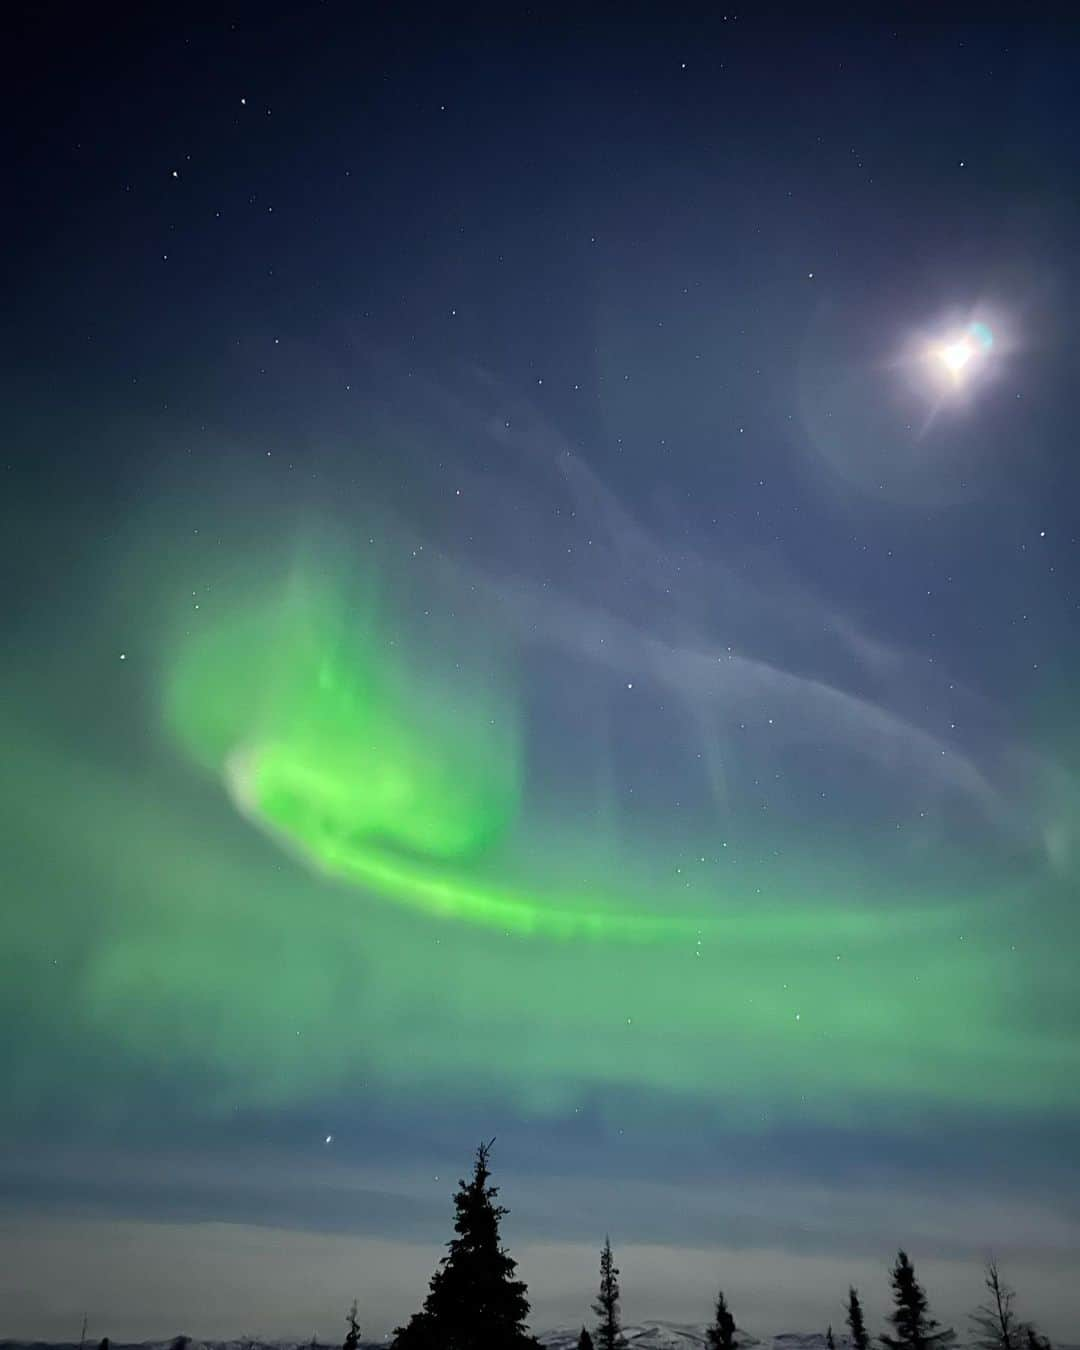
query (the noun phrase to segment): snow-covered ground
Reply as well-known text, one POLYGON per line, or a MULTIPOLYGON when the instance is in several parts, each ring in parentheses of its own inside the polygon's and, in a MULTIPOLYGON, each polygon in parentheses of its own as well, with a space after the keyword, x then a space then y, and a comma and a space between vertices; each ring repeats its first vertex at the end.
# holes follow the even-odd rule
MULTIPOLYGON (((704 1350, 706 1325, 663 1322, 647 1322, 623 1327, 623 1333, 629 1350, 704 1350)), ((283 1340, 268 1341, 245 1338, 222 1341, 189 1339, 182 1350, 338 1350, 337 1344, 283 1340)), ((739 1330, 737 1337, 740 1350, 826 1350, 824 1333, 786 1333, 762 1340, 739 1330)), ((538 1340, 549 1350, 576 1350, 581 1327, 556 1329, 538 1333, 538 1340)), ((52 1343, 6 1340, 0 1339, 0 1350, 80 1350, 77 1343, 52 1343)), ((176 1336, 168 1339, 134 1343, 110 1342, 110 1350, 179 1350, 176 1336)), ((849 1350, 847 1337, 833 1330, 838 1350, 849 1350)), ((370 1341, 362 1343, 370 1350, 385 1350, 386 1342, 370 1341)), ((89 1338, 82 1350, 97 1350, 98 1338, 89 1338)), ((1056 1345, 1054 1350, 1080 1350, 1080 1345, 1056 1345)))
MULTIPOLYGON (((648 1322, 624 1327, 623 1332, 629 1350, 702 1350, 705 1345, 705 1325, 648 1322)), ((323 1343, 298 1343, 292 1340, 266 1341, 242 1338, 225 1341, 190 1339, 182 1350, 337 1350, 336 1346, 323 1343)), ((824 1336, 818 1333, 781 1335, 765 1342, 740 1331, 737 1338, 741 1350, 824 1350, 824 1336)), ((581 1327, 558 1329, 538 1333, 538 1338, 548 1350, 576 1350, 581 1327)), ((77 1343, 53 1343, 0 1340, 0 1350, 79 1350, 77 1343)), ((134 1344, 110 1341, 110 1350, 178 1350, 177 1337, 134 1344)), ((83 1350, 97 1350, 98 1338, 88 1338, 83 1350)), ((841 1350, 846 1350, 846 1340, 837 1334, 836 1341, 841 1350)), ((386 1342, 367 1341, 364 1346, 385 1347, 386 1342)))
MULTIPOLYGON (((629 1350, 702 1350, 706 1343, 706 1325, 660 1322, 648 1322, 623 1328, 623 1334, 629 1350)), ((738 1344, 746 1350, 800 1350, 824 1350, 825 1342, 823 1334, 813 1333, 806 1334, 786 1333, 766 1343, 741 1331, 737 1335, 738 1344)), ((576 1350, 580 1328, 557 1330, 540 1333, 538 1339, 550 1350, 576 1350)), ((846 1343, 836 1335, 836 1345, 844 1350, 846 1343)))

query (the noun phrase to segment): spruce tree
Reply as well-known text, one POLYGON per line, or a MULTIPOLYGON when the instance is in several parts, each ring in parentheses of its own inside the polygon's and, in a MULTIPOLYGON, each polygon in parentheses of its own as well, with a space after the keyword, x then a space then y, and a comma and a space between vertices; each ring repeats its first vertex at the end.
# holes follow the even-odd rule
POLYGON ((1028 1323, 1023 1325, 1022 1332, 1022 1340, 1023 1350, 1052 1350, 1050 1339, 1039 1333, 1034 1324, 1028 1323))
POLYGON ((587 1328, 583 1326, 579 1337, 577 1350, 594 1350, 594 1346, 593 1339, 587 1328))
POLYGON ((602 1250, 600 1267, 601 1275, 598 1297, 593 1304, 593 1310, 599 1319, 596 1329, 595 1341, 600 1350, 623 1350, 625 1343, 621 1329, 619 1310, 620 1290, 618 1280, 619 1270, 614 1264, 610 1238, 606 1236, 602 1250))
POLYGON ((853 1287, 849 1287, 849 1294, 846 1309, 846 1320, 850 1331, 853 1350, 869 1350, 870 1339, 866 1329, 860 1301, 858 1297, 857 1290, 853 1287))
POLYGON ((358 1302, 354 1299, 346 1318, 348 1329, 343 1345, 343 1350, 358 1350, 360 1339, 360 1329, 358 1323, 358 1302))
POLYGON ((472 1179, 459 1181, 459 1189, 455 1196, 455 1237, 447 1244, 449 1250, 432 1277, 422 1311, 414 1314, 406 1326, 395 1329, 393 1350, 535 1350, 536 1342, 529 1336, 525 1324, 529 1309, 525 1282, 513 1279, 517 1264, 500 1244, 499 1223, 508 1210, 494 1202, 499 1188, 489 1185, 490 1142, 477 1148, 472 1179))
POLYGON ((836 1350, 836 1349, 832 1326, 829 1324, 827 1328, 825 1339, 827 1350, 836 1350))
POLYGON ((979 1350, 1022 1350, 1021 1329, 1012 1310, 1014 1291, 1002 1281, 995 1259, 986 1264, 984 1282, 989 1294, 987 1301, 980 1305, 970 1318, 973 1335, 972 1345, 979 1350))
POLYGON ((955 1338, 955 1330, 941 1328, 939 1323, 929 1315, 926 1295, 916 1278, 914 1268, 906 1253, 901 1249, 891 1275, 895 1310, 889 1316, 895 1335, 882 1334, 880 1340, 887 1350, 936 1350, 951 1343, 955 1338))
POLYGON ((728 1307, 723 1291, 718 1291, 716 1303, 714 1321, 706 1330, 706 1343, 711 1350, 734 1350, 736 1327, 734 1318, 728 1307))

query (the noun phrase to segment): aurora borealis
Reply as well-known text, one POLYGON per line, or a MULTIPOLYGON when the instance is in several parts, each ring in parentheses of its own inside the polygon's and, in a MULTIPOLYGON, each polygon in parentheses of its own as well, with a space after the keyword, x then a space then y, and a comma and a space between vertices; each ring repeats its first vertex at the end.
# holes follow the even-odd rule
POLYGON ((675 1268, 742 1270, 747 1326, 763 1333, 840 1321, 822 1286, 875 1281, 899 1241, 936 1263, 946 1315, 956 1317, 989 1241, 1056 1338, 1075 1331, 1080 1032, 1076 968, 1080 749, 1073 708, 1078 574, 1069 361, 1075 203, 1053 185, 1075 99, 1069 51, 986 27, 978 35, 837 26, 827 37, 726 20, 545 34, 535 49, 509 17, 447 47, 440 29, 329 10, 307 19, 269 11, 226 31, 192 20, 180 46, 151 17, 113 46, 97 33, 93 72, 65 48, 36 107, 49 134, 18 175, 32 185, 62 164, 79 211, 47 189, 49 229, 16 240, 24 343, 12 356, 0 542, 9 608, 1 689, 0 976, 7 1160, 0 1169, 0 1299, 15 1335, 69 1337, 89 1299, 95 1335, 336 1334, 354 1291, 378 1328, 399 1321, 443 1234, 446 1194, 477 1138, 498 1135, 496 1167, 542 1324, 579 1321, 595 1244, 611 1228, 632 1314, 697 1318, 675 1268), (988 68, 1007 88, 998 122, 980 115, 988 68), (346 1249, 366 1268, 338 1288, 346 1249), (812 72, 841 53, 827 94, 812 72), (46 1266, 72 1282, 54 1301, 46 1266))
MULTIPOLYGON (((266 568, 260 582, 223 584, 208 600, 177 606, 149 651, 99 654, 113 669, 104 686, 147 684, 134 706, 145 717, 148 763, 122 773, 99 762, 73 774, 55 748, 23 746, 32 795, 8 806, 33 840, 37 801, 50 800, 70 858, 109 896, 109 918, 80 958, 81 1033, 128 1073, 149 1072, 169 1045, 177 1073, 212 1074, 211 1113, 250 1104, 303 1103, 316 1091, 344 1092, 355 1075, 422 1097, 450 1075, 546 1114, 606 1086, 696 1098, 734 1122, 797 1104, 807 1118, 841 1122, 863 1106, 911 1117, 930 1108, 1071 1106, 1075 1087, 1043 1067, 1045 1013, 1015 974, 1014 946, 1024 920, 995 866, 936 890, 905 893, 902 874, 869 890, 856 848, 839 857, 760 858, 768 830, 751 832, 733 806, 717 831, 715 796, 705 774, 681 787, 688 824, 675 827, 648 807, 656 832, 642 840, 617 801, 598 801, 589 819, 608 820, 604 841, 576 830, 557 771, 530 785, 526 694, 508 674, 533 658, 483 630, 492 619, 460 610, 456 650, 410 636, 387 577, 377 582, 339 553, 266 568), (149 772, 169 794, 167 811, 131 785, 149 772), (467 653, 500 651, 501 690, 487 661, 470 669, 467 653), (356 1021, 395 1030, 358 1041, 356 1021), (394 1012, 424 1004, 427 1016, 398 1022, 394 1012), (213 858, 201 845, 210 817, 213 858)), ((69 939, 81 950, 97 914, 45 914, 24 932, 17 966, 38 960, 40 980, 69 939)), ((649 764, 690 773, 693 737, 649 750, 649 764)), ((117 745, 131 713, 130 695, 109 710, 117 745)), ((1039 944, 1040 980, 1055 979, 1054 941, 1039 944)), ((590 759, 596 747, 565 751, 559 772, 590 759)), ((444 603, 457 583, 441 561, 435 566, 444 603)), ((152 584, 146 610, 164 611, 152 584)), ((784 836, 799 840, 799 821, 788 821, 784 836)))
MULTIPOLYGON (((485 672, 408 643, 370 597, 366 606, 321 592, 316 563, 294 569, 276 598, 233 613, 227 599, 215 602, 220 613, 186 629, 165 679, 165 720, 183 749, 215 775, 239 811, 314 871, 341 884, 336 905, 378 925, 388 905, 402 904, 450 921, 459 932, 438 940, 471 948, 478 925, 506 940, 494 971, 490 944, 482 944, 477 974, 518 1037, 538 1042, 539 1053, 510 1070, 511 1091, 541 1100, 596 1081, 684 1090, 710 1058, 717 1025, 739 1026, 726 1040, 723 1061, 745 1084, 734 1111, 757 1111, 765 1102, 813 1099, 826 1115, 850 1110, 850 1097, 911 1097, 911 1079, 920 1063, 925 1102, 1061 1100, 1062 1087, 1046 1078, 1031 1035, 1004 994, 1009 964, 1002 951, 1016 917, 993 881, 919 905, 883 886, 871 909, 857 881, 833 893, 788 875, 770 878, 767 899, 739 867, 716 869, 717 821, 692 839, 697 856, 645 887, 630 879, 642 869, 632 840, 615 831, 615 853, 596 858, 589 842, 564 838, 548 803, 522 801, 522 763, 530 757, 512 696, 480 698, 485 672), (582 869, 576 884, 520 859, 533 812, 545 820, 543 848, 582 869), (577 965, 559 1023, 549 1037, 526 1031, 531 1009, 577 965), (960 1035, 941 1027, 944 1008, 960 1035), (718 987, 716 964, 733 970, 718 987), (567 943, 583 947, 577 959, 562 948, 567 943), (948 948, 966 941, 962 960, 948 948)), ((493 1053, 477 1036, 476 1008, 452 986, 437 1001, 467 1032, 451 1057, 471 1079, 493 1053)), ((427 1060, 418 1045, 390 1045, 393 1076, 427 1060)), ((416 998, 410 970, 397 995, 408 1005, 416 998)), ((345 1046, 336 1073, 356 1067, 345 1046)), ((318 1035, 337 1040, 333 1020, 318 1035)), ((370 596, 378 585, 364 579, 359 591, 370 596)), ((715 699, 722 705, 726 680, 719 678, 715 699)), ((464 951, 453 964, 473 968, 464 951)))

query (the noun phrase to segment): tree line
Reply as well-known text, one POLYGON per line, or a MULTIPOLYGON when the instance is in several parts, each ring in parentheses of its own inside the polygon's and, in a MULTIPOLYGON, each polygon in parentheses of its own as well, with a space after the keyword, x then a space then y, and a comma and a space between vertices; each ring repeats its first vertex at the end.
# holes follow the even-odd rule
MULTIPOLYGON (((500 1243, 500 1222, 508 1211, 496 1202, 498 1188, 490 1183, 490 1142, 476 1149, 472 1178, 460 1181, 455 1198, 455 1235, 432 1277, 422 1308, 394 1332, 390 1350, 539 1350, 539 1344, 526 1326, 530 1307, 525 1283, 515 1277, 517 1263, 500 1243)), ((851 1350, 945 1350, 957 1340, 956 1330, 943 1326, 930 1314, 929 1301, 906 1251, 900 1250, 891 1272, 892 1309, 887 1318, 889 1328, 873 1338, 867 1330, 858 1291, 851 1286, 843 1303, 851 1350)), ((1049 1341, 1031 1321, 1020 1320, 1014 1309, 1015 1293, 1005 1282, 994 1259, 985 1268, 986 1299, 970 1316, 973 1350, 1053 1350, 1049 1341)), ((620 1315, 619 1272, 608 1237, 601 1248, 599 1287, 592 1309, 596 1319, 592 1331, 582 1326, 577 1350, 626 1350, 620 1315)), ((709 1350, 736 1350, 738 1329, 723 1289, 716 1296, 713 1318, 705 1333, 709 1350)), ((355 1300, 349 1311, 343 1350, 359 1350, 362 1339, 355 1300)), ((826 1350, 837 1350, 832 1325, 825 1331, 826 1350)))

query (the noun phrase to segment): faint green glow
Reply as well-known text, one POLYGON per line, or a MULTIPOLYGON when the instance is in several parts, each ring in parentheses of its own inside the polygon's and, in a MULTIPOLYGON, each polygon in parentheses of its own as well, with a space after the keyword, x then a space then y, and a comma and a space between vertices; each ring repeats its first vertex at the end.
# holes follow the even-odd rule
MULTIPOLYGON (((10 1108, 18 1118, 78 1099, 85 1112, 117 1113, 146 1098, 154 1074, 181 1090, 190 1109, 216 1114, 364 1091, 379 1100, 509 1100, 525 1111, 563 1113, 586 1101, 692 1102, 743 1128, 769 1128, 775 1114, 840 1124, 877 1114, 895 1129, 936 1110, 1042 1111, 1080 1107, 1070 886, 1039 897, 1039 879, 1012 892, 961 887, 946 864, 934 885, 908 895, 900 877, 869 886, 838 845, 828 868, 795 850, 762 892, 753 856, 732 865, 714 837, 703 844, 694 884, 652 864, 666 823, 594 842, 589 819, 572 831, 538 808, 530 773, 530 730, 512 659, 472 613, 457 640, 429 630, 334 567, 296 569, 288 583, 221 586, 195 617, 179 610, 163 638, 160 667, 133 643, 102 642, 77 672, 27 644, 0 701, 6 768, 0 798, 9 839, 0 880, 22 902, 4 906, 0 964, 0 1013, 23 1030, 3 1047, 10 1108), (161 712, 166 738, 147 742, 148 708, 161 712)), ((168 589, 161 577, 148 579, 146 613, 168 589)))

